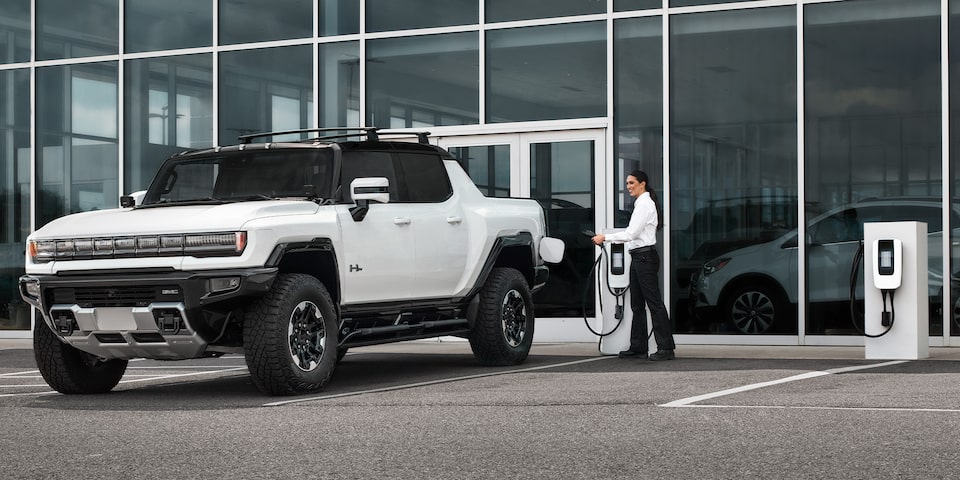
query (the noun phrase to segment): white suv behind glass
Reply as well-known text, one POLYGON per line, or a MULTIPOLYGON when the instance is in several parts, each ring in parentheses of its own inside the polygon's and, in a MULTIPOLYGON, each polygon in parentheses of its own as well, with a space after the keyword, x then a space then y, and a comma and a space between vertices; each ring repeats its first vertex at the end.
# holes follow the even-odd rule
MULTIPOLYGON (((703 267, 691 276, 690 293, 693 313, 703 318, 715 318, 728 323, 735 332, 747 334, 777 333, 796 334, 796 316, 798 300, 798 232, 794 230, 772 241, 732 251, 704 263, 703 267)), ((932 316, 939 312, 939 294, 942 284, 942 218, 941 199, 933 197, 888 198, 866 200, 833 209, 813 219, 807 229, 807 290, 811 308, 830 306, 838 308, 841 313, 849 306, 850 274, 854 255, 863 239, 863 223, 868 222, 899 221, 917 221, 927 223, 929 238, 928 250, 929 286, 932 316)), ((830 328, 852 329, 848 315, 815 315, 813 331, 819 334, 830 328)), ((960 205, 954 205, 950 224, 960 225, 960 205)), ((862 275, 857 291, 862 295, 862 275)))

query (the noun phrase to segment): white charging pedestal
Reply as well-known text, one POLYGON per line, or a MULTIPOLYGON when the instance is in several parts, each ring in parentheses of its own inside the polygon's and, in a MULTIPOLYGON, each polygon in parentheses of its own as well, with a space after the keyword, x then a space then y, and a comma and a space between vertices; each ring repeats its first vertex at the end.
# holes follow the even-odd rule
POLYGON ((893 324, 889 332, 878 338, 864 337, 865 359, 920 359, 929 357, 928 337, 929 333, 928 250, 927 223, 912 222, 878 222, 864 223, 864 332, 869 335, 877 335, 888 329, 881 324, 883 305, 881 290, 875 286, 873 271, 878 261, 875 240, 898 239, 902 242, 901 285, 895 290, 894 301, 887 300, 888 312, 892 302, 895 314, 893 324))
MULTIPOLYGON (((606 355, 617 355, 621 351, 629 349, 631 332, 632 314, 629 289, 623 294, 623 315, 619 327, 617 327, 618 321, 615 315, 616 311, 616 297, 610 293, 608 281, 607 270, 610 266, 610 243, 605 243, 603 248, 607 250, 606 260, 600 262, 596 274, 600 276, 600 283, 599 302, 602 310, 601 327, 603 333, 614 331, 609 335, 600 338, 600 353, 606 355)), ((627 274, 625 285, 629 285, 629 269, 630 261, 629 252, 625 250, 627 274)), ((606 229, 601 232, 605 235, 625 230, 621 228, 615 229, 606 229)), ((648 332, 651 331, 650 321, 648 313, 648 332)))

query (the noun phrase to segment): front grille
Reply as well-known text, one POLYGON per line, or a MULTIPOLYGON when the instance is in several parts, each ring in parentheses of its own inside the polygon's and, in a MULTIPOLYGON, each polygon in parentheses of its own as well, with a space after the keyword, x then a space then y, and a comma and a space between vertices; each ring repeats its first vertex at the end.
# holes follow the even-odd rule
POLYGON ((154 302, 181 302, 183 298, 182 289, 177 286, 134 286, 102 287, 56 288, 52 291, 53 304, 76 304, 83 308, 110 307, 145 307, 154 302))

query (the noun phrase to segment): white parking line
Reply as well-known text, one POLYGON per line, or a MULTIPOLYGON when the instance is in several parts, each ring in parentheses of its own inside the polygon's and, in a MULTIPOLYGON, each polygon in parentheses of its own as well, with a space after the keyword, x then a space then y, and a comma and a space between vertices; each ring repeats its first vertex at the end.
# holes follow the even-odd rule
MULTIPOLYGON (((213 374, 235 371, 247 370, 247 366, 237 367, 222 367, 218 366, 206 367, 200 367, 194 366, 193 368, 203 368, 204 370, 196 372, 162 375, 153 375, 125 374, 123 378, 134 377, 144 377, 125 380, 122 379, 119 383, 122 384, 137 383, 149 381, 213 374), (209 370, 213 368, 216 370, 209 370)), ((56 394, 59 392, 50 391, 23 393, 0 394, 0 397, 33 396, 56 394)), ((39 373, 38 369, 33 371, 17 372, 2 375, 8 379, 23 378, 38 378, 35 376, 19 376, 34 373, 39 373)), ((0 388, 12 388, 43 387, 50 388, 45 384, 40 385, 0 385, 0 388)), ((131 367, 139 369, 161 368, 159 367, 131 367)), ((188 366, 178 366, 178 368, 191 368, 188 366)))
POLYGON ((535 371, 590 362, 599 360, 603 360, 618 357, 612 356, 604 356, 602 357, 595 357, 574 361, 548 365, 503 371, 455 377, 393 386, 366 390, 295 399, 268 403, 263 405, 267 407, 288 405, 290 404, 362 395, 370 393, 378 393, 453 382, 488 377, 535 371))
POLYGON ((30 371, 14 372, 2 374, 0 374, 0 377, 16 377, 22 375, 31 374, 35 374, 39 373, 39 370, 32 370, 30 371))
POLYGON ((700 405, 691 405, 698 402, 710 399, 757 389, 790 382, 809 379, 827 375, 836 374, 906 363, 906 361, 892 361, 877 364, 854 366, 805 373, 771 381, 752 384, 682 399, 658 405, 662 407, 708 407, 700 405))

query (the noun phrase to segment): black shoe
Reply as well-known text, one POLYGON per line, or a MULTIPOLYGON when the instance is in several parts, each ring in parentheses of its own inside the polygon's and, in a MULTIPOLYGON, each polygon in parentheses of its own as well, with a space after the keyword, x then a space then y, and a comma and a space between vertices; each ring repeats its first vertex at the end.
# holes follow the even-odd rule
POLYGON ((639 351, 632 350, 626 350, 619 352, 619 358, 631 358, 641 356, 646 356, 648 353, 639 351))
POLYGON ((676 358, 673 350, 659 350, 649 356, 649 360, 654 361, 672 360, 676 358))

